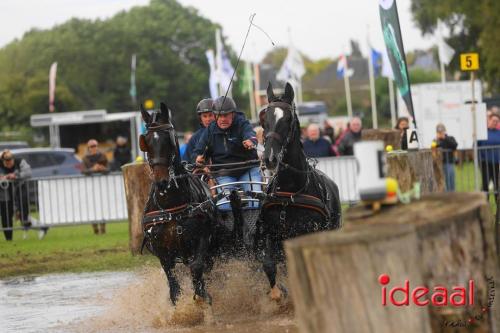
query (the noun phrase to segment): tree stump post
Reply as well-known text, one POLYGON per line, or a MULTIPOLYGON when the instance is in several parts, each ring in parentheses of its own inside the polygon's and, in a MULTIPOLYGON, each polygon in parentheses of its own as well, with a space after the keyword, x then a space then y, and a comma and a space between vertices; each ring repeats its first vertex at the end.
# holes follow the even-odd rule
POLYGON ((288 261, 290 288, 295 307, 295 312, 301 332, 321 333, 326 332, 430 332, 451 333, 464 326, 467 332, 500 332, 500 297, 495 298, 495 287, 500 286, 498 263, 494 249, 493 226, 489 206, 482 193, 435 193, 408 205, 399 205, 385 208, 378 214, 356 220, 351 218, 355 213, 347 213, 344 230, 319 233, 298 238, 284 242, 288 261), (451 305, 418 307, 412 304, 411 291, 418 286, 424 286, 432 290, 425 299, 430 299, 435 286, 445 286, 451 295, 453 286, 468 287, 469 279, 474 281, 474 306, 455 306, 451 305), (410 305, 399 307, 387 302, 387 306, 382 306, 382 286, 378 280, 381 273, 390 276, 387 291, 396 286, 403 287, 406 279, 410 281, 410 305))
POLYGON ((149 167, 147 163, 133 163, 122 166, 129 219, 129 247, 133 255, 140 254, 143 237, 142 222, 142 217, 145 205, 148 198, 151 185, 151 180, 149 176, 149 167))

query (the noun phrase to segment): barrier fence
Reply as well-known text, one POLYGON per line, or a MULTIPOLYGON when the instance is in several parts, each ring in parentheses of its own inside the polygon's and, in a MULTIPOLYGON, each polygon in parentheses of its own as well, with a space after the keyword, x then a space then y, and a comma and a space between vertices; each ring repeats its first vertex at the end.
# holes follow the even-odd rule
MULTIPOLYGON (((123 177, 121 173, 111 173, 104 175, 57 177, 12 181, 0 180, 0 213, 2 221, 2 230, 8 230, 26 228, 30 225, 35 228, 41 228, 57 226, 121 221, 128 218, 123 177), (22 221, 14 226, 13 220, 22 221)), ((357 161, 353 156, 318 158, 317 169, 322 171, 336 182, 339 188, 341 203, 346 204, 352 204, 359 201, 357 181, 357 161)), ((446 181, 446 188, 450 191, 474 191, 476 175, 474 168, 472 151, 442 151, 443 169, 446 181)), ((500 156, 500 146, 479 147, 479 172, 477 176, 477 187, 485 192, 492 191, 496 198, 499 191, 498 185, 500 156)))

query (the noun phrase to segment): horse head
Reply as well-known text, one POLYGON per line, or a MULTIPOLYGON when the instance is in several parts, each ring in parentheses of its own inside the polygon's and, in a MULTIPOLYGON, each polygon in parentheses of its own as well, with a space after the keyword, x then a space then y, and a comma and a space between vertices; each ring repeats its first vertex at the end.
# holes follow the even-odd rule
POLYGON ((141 106, 141 111, 142 117, 146 125, 147 130, 145 134, 140 135, 140 149, 147 154, 148 162, 153 172, 153 179, 157 184, 169 182, 175 163, 179 163, 179 149, 174 128, 170 120, 171 118, 170 111, 165 103, 162 102, 159 110, 155 110, 151 115, 141 106))
POLYGON ((284 95, 278 97, 274 95, 271 83, 269 83, 267 90, 268 106, 260 112, 259 117, 261 125, 264 129, 265 144, 264 161, 267 168, 274 169, 283 157, 287 146, 290 142, 294 134, 297 135, 299 134, 297 117, 294 110, 293 99, 294 101, 294 92, 292 86, 287 82, 284 95))

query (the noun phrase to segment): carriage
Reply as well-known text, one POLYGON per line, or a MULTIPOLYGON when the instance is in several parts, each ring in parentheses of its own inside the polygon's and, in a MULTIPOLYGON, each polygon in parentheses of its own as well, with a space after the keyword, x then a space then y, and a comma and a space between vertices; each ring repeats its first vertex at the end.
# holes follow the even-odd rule
POLYGON ((311 165, 304 153, 300 139, 300 126, 293 102, 293 88, 287 83, 284 96, 278 97, 274 96, 271 85, 268 89, 269 106, 261 112, 260 118, 266 134, 265 150, 262 162, 258 160, 215 165, 197 166, 196 172, 192 165, 181 164, 178 144, 168 107, 162 102, 160 109, 149 115, 145 110, 141 110, 148 132, 140 137, 140 148, 147 154, 152 173, 153 183, 143 216, 144 244, 160 261, 169 282, 171 301, 175 304, 180 292, 180 287, 173 271, 176 262, 181 262, 190 267, 195 296, 211 304, 211 298, 205 287, 203 274, 210 270, 215 259, 227 255, 232 256, 242 254, 255 255, 262 265, 271 287, 271 298, 280 299, 282 292, 276 283, 277 263, 283 260, 282 242, 287 239, 317 231, 337 229, 341 227, 341 211, 338 187, 331 179, 311 165), (262 179, 269 181, 253 180, 249 171, 249 181, 213 183, 224 172, 254 168, 257 163, 261 166, 262 179), (270 178, 266 177, 270 169, 274 173, 270 178))

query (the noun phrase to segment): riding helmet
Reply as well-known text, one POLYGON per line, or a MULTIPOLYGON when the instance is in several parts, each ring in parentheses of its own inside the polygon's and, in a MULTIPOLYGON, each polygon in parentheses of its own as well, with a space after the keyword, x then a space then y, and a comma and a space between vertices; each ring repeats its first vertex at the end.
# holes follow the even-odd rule
POLYGON ((225 114, 238 111, 237 110, 236 105, 233 99, 229 97, 227 97, 221 96, 214 100, 212 108, 213 112, 218 115, 219 114, 225 114))
POLYGON ((198 104, 196 108, 197 113, 199 114, 213 111, 212 108, 213 100, 209 98, 205 98, 207 99, 202 99, 198 104))

